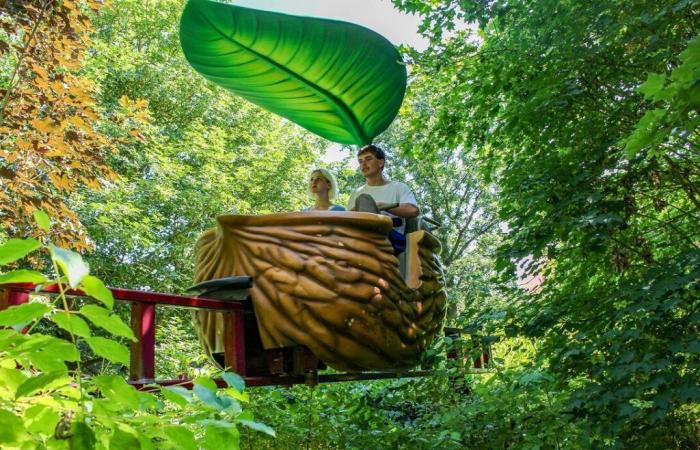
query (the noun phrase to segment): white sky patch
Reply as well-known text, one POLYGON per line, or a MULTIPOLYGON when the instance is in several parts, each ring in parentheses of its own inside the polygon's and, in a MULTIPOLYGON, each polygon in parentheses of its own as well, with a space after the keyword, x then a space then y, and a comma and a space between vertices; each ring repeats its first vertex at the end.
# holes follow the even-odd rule
MULTIPOLYGON (((330 163, 334 162, 341 161, 349 155, 355 155, 355 148, 350 149, 346 146, 339 144, 335 143, 331 143, 331 145, 326 149, 324 154, 321 159, 326 163, 330 163)), ((351 158, 349 162, 348 167, 354 169, 358 169, 359 165, 356 158, 351 158)))
POLYGON ((428 45, 428 41, 418 34, 417 30, 421 20, 418 16, 403 13, 394 8, 390 0, 249 0, 236 0, 232 3, 240 6, 272 11, 295 15, 335 19, 362 25, 382 35, 395 45, 403 44, 410 45, 420 50, 425 50, 428 45))

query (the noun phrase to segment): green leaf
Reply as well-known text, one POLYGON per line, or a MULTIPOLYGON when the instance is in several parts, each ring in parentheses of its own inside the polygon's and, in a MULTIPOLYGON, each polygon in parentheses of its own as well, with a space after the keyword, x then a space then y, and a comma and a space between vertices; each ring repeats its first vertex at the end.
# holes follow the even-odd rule
POLYGON ((15 394, 16 398, 30 395, 41 390, 47 390, 57 386, 70 384, 71 378, 67 376, 67 372, 63 371, 59 371, 57 372, 43 373, 43 374, 29 378, 19 386, 15 394))
POLYGON ((60 339, 51 337, 53 338, 42 348, 42 352, 49 354, 54 358, 64 361, 77 361, 80 356, 78 349, 73 343, 60 339))
POLYGON ((627 140, 625 148, 628 157, 632 158, 637 152, 651 144, 654 140, 658 128, 658 124, 661 118, 663 118, 666 113, 665 109, 656 109, 647 111, 639 121, 634 131, 627 140))
POLYGON ((117 428, 114 432, 110 440, 110 444, 109 446, 110 450, 129 450, 140 449, 141 447, 140 443, 136 435, 130 432, 117 428))
POLYGON ((124 323, 118 315, 112 314, 106 309, 96 305, 85 305, 80 309, 79 313, 84 316, 97 326, 102 328, 114 335, 127 338, 133 341, 137 341, 130 327, 124 323))
POLYGON ((81 281, 89 272, 89 266, 85 263, 80 254, 69 250, 63 249, 52 244, 49 247, 52 260, 56 262, 63 272, 68 278, 69 284, 71 288, 77 288, 81 281))
POLYGON ((276 432, 270 427, 262 423, 250 420, 239 420, 239 423, 245 426, 254 430, 262 432, 276 438, 276 432))
POLYGON ((91 333, 88 324, 79 316, 75 313, 68 313, 64 311, 58 311, 51 318, 51 320, 63 329, 74 335, 86 338, 91 336, 91 333))
POLYGON ((197 448, 196 442, 192 432, 183 426, 177 426, 171 425, 164 427, 164 433, 167 438, 175 448, 187 450, 196 450, 197 448))
POLYGON ((133 410, 140 410, 140 403, 139 394, 134 387, 128 384, 121 376, 115 375, 101 375, 93 378, 93 381, 100 391, 102 395, 114 405, 119 405, 122 409, 133 410))
POLYGON ((51 227, 51 221, 48 215, 45 211, 41 210, 36 210, 33 214, 35 220, 38 226, 45 231, 49 231, 51 227))
POLYGON ((193 384, 198 384, 203 386, 215 392, 218 390, 218 386, 214 380, 208 377, 198 377, 193 380, 193 384))
POLYGON ((0 398, 10 401, 14 401, 16 389, 28 378, 20 370, 0 367, 0 380, 3 380, 0 384, 0 398))
POLYGON ((251 9, 207 0, 190 0, 183 13, 180 24, 180 40, 186 59, 204 77, 260 106, 284 117, 329 140, 345 144, 366 144, 388 127, 397 113, 402 102, 406 86, 406 70, 399 53, 390 42, 375 32, 354 24, 317 18, 301 17, 251 9))
POLYGON ((210 389, 199 384, 194 384, 193 391, 196 397, 200 399, 204 403, 212 408, 220 411, 224 409, 224 406, 216 395, 215 391, 210 390, 210 389))
POLYGON ((60 418, 58 411, 49 406, 43 405, 34 405, 26 410, 24 414, 24 420, 27 426, 28 431, 46 436, 53 436, 55 428, 60 418))
POLYGON ((4 265, 15 261, 23 257, 41 247, 41 242, 35 239, 11 239, 0 246, 0 265, 4 265))
POLYGON ((185 407, 188 403, 192 401, 192 394, 186 389, 180 386, 168 386, 161 389, 161 393, 166 399, 175 404, 181 407, 185 407))
POLYGON ((72 425, 72 434, 69 441, 71 450, 94 450, 96 445, 96 440, 94 432, 88 425, 83 422, 74 422, 72 425))
POLYGON ((225 371, 222 376, 228 385, 233 388, 239 392, 242 392, 245 388, 245 382, 243 378, 239 375, 233 372, 229 372, 225 371))
POLYGON ((646 99, 655 99, 656 95, 663 89, 665 82, 666 77, 662 74, 658 74, 650 73, 645 83, 644 83, 637 89, 644 95, 646 99))
POLYGON ((70 342, 50 336, 32 335, 28 340, 12 352, 18 359, 27 361, 29 365, 44 372, 54 372, 65 371, 66 367, 64 361, 77 361, 80 356, 79 352, 76 346, 70 342))
POLYGON ((206 423, 205 432, 205 436, 203 442, 204 448, 209 449, 238 449, 240 436, 239 432, 232 424, 220 421, 207 420, 209 421, 202 421, 206 423))
POLYGON ((126 347, 112 340, 101 337, 92 337, 85 339, 92 350, 95 354, 108 360, 115 363, 119 363, 128 366, 130 362, 129 356, 129 352, 126 347))
POLYGON ((41 284, 47 282, 48 280, 44 275, 38 272, 31 270, 20 269, 7 273, 0 275, 0 284, 21 283, 26 283, 41 284))
POLYGON ((683 63, 690 64, 700 64, 700 36, 696 36, 689 42, 687 48, 680 54, 680 58, 683 63))
POLYGON ((38 302, 32 302, 24 304, 13 306, 3 311, 0 311, 0 326, 22 325, 34 320, 40 318, 53 309, 52 307, 38 302))
POLYGON ((112 292, 104 284, 99 278, 91 275, 88 275, 83 278, 81 285, 83 291, 94 298, 102 302, 107 308, 111 310, 114 304, 114 300, 112 292))

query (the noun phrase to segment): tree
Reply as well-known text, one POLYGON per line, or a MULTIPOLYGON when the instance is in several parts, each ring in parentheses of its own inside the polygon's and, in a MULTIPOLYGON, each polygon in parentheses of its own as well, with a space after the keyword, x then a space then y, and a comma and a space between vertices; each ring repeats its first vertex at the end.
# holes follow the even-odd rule
POLYGON ((585 446, 622 445, 652 448, 690 446, 698 434, 685 427, 697 417, 699 359, 696 352, 698 321, 698 201, 697 38, 698 5, 697 1, 571 2, 540 1, 492 2, 434 2, 398 0, 396 5, 425 15, 424 28, 435 44, 419 58, 419 64, 452 80, 438 115, 447 139, 457 137, 477 153, 485 178, 498 184, 500 216, 507 222, 508 238, 501 249, 499 267, 508 283, 518 277, 514 262, 531 255, 527 273, 542 273, 546 281, 537 296, 511 291, 508 330, 537 340, 538 358, 554 374, 557 388, 567 397, 568 418, 581 424, 580 443, 585 446), (479 26, 474 36, 464 29, 444 41, 440 33, 458 20, 479 26))
MULTIPOLYGON (((29 233, 32 213, 42 208, 58 220, 53 236, 59 244, 82 250, 89 248, 90 244, 79 218, 66 202, 66 197, 80 188, 99 189, 105 184, 115 180, 115 174, 104 161, 116 143, 99 131, 100 113, 95 104, 93 83, 80 73, 92 26, 89 16, 73 1, 38 0, 27 2, 4 2, 0 13, 2 28, 0 36, 0 57, 2 61, 0 76, 0 220, 9 236, 21 236, 29 233)), ((85 4, 95 11, 102 7, 102 2, 90 0, 85 4)))
MULTIPOLYGON (((446 270, 446 285, 450 303, 450 320, 456 320, 458 312, 494 298, 489 279, 493 276, 493 249, 497 242, 498 220, 495 207, 496 189, 480 178, 474 153, 466 150, 463 142, 446 129, 440 115, 445 113, 444 93, 450 88, 450 78, 443 73, 432 73, 429 67, 414 63, 411 67, 410 85, 401 113, 388 132, 381 136, 381 144, 390 149, 388 172, 392 177, 409 183, 413 188, 419 202, 422 214, 437 221, 441 226, 434 232, 442 244, 442 260, 446 270)), ((414 62, 420 55, 411 49, 403 49, 409 62, 414 62)))

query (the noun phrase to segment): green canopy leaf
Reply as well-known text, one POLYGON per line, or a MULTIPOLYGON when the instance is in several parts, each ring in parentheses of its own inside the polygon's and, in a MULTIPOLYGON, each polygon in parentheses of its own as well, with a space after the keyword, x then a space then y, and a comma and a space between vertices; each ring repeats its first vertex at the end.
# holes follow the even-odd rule
POLYGON ((24 324, 39 318, 44 315, 52 309, 50 306, 37 302, 33 302, 14 306, 12 306, 5 310, 0 312, 0 326, 8 326, 24 324))
POLYGON ((35 239, 11 239, 0 245, 0 265, 8 264, 22 258, 28 254, 41 247, 41 242, 35 239))
POLYGON ((61 386, 70 384, 71 380, 66 371, 60 371, 54 372, 45 373, 29 378, 19 386, 16 392, 16 398, 18 398, 29 395, 41 390, 48 390, 55 386, 61 386))
POLYGON ((71 312, 59 311, 52 316, 51 320, 61 328, 73 334, 74 335, 86 338, 92 336, 88 325, 84 320, 75 313, 71 312))
POLYGON ((4 274, 0 274, 0 284, 19 283, 30 283, 39 284, 44 283, 49 280, 42 274, 38 272, 24 269, 20 269, 4 274))
POLYGON ((277 437, 275 431, 270 427, 262 423, 250 420, 240 420, 239 423, 252 429, 269 435, 273 437, 277 437))
POLYGON ((71 288, 76 288, 84 277, 89 274, 89 265, 83 260, 81 255, 70 250, 63 249, 50 243, 49 247, 52 260, 56 262, 63 272, 68 278, 69 284, 71 288))
POLYGON ((119 316, 115 314, 110 314, 110 311, 104 308, 90 304, 89 304, 82 307, 79 312, 81 314, 88 319, 95 325, 104 329, 113 335, 127 338, 133 341, 137 341, 131 328, 121 320, 119 316))
POLYGON ((100 279, 91 275, 87 275, 82 280, 81 287, 87 294, 100 301, 110 310, 113 308, 114 300, 112 292, 104 284, 100 279))
POLYGON ((327 139, 344 144, 366 144, 389 126, 401 106, 406 86, 406 70, 399 53, 391 43, 375 32, 354 24, 332 20, 294 16, 246 8, 205 0, 190 0, 183 13, 180 24, 181 45, 188 62, 207 79, 260 106, 282 116, 327 139))
POLYGON ((129 364, 129 353, 126 347, 114 341, 100 337, 92 337, 85 339, 89 346, 96 355, 115 363, 119 363, 128 366, 129 364))
POLYGON ((38 226, 45 231, 49 231, 51 227, 51 219, 45 211, 41 210, 36 210, 33 214, 35 220, 38 226))

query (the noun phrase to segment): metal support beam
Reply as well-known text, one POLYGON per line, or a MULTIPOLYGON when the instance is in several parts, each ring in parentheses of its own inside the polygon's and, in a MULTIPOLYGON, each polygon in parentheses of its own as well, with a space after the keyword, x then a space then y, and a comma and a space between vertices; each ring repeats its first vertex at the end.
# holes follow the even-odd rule
POLYGON ((245 315, 244 311, 229 311, 224 313, 224 348, 225 346, 224 359, 226 369, 245 377, 247 373, 246 360, 245 322, 245 315))
POLYGON ((153 380, 155 377, 155 352, 156 304, 137 302, 132 304, 131 311, 131 324, 132 330, 138 341, 131 343, 130 364, 130 380, 134 381, 139 380, 153 380))

